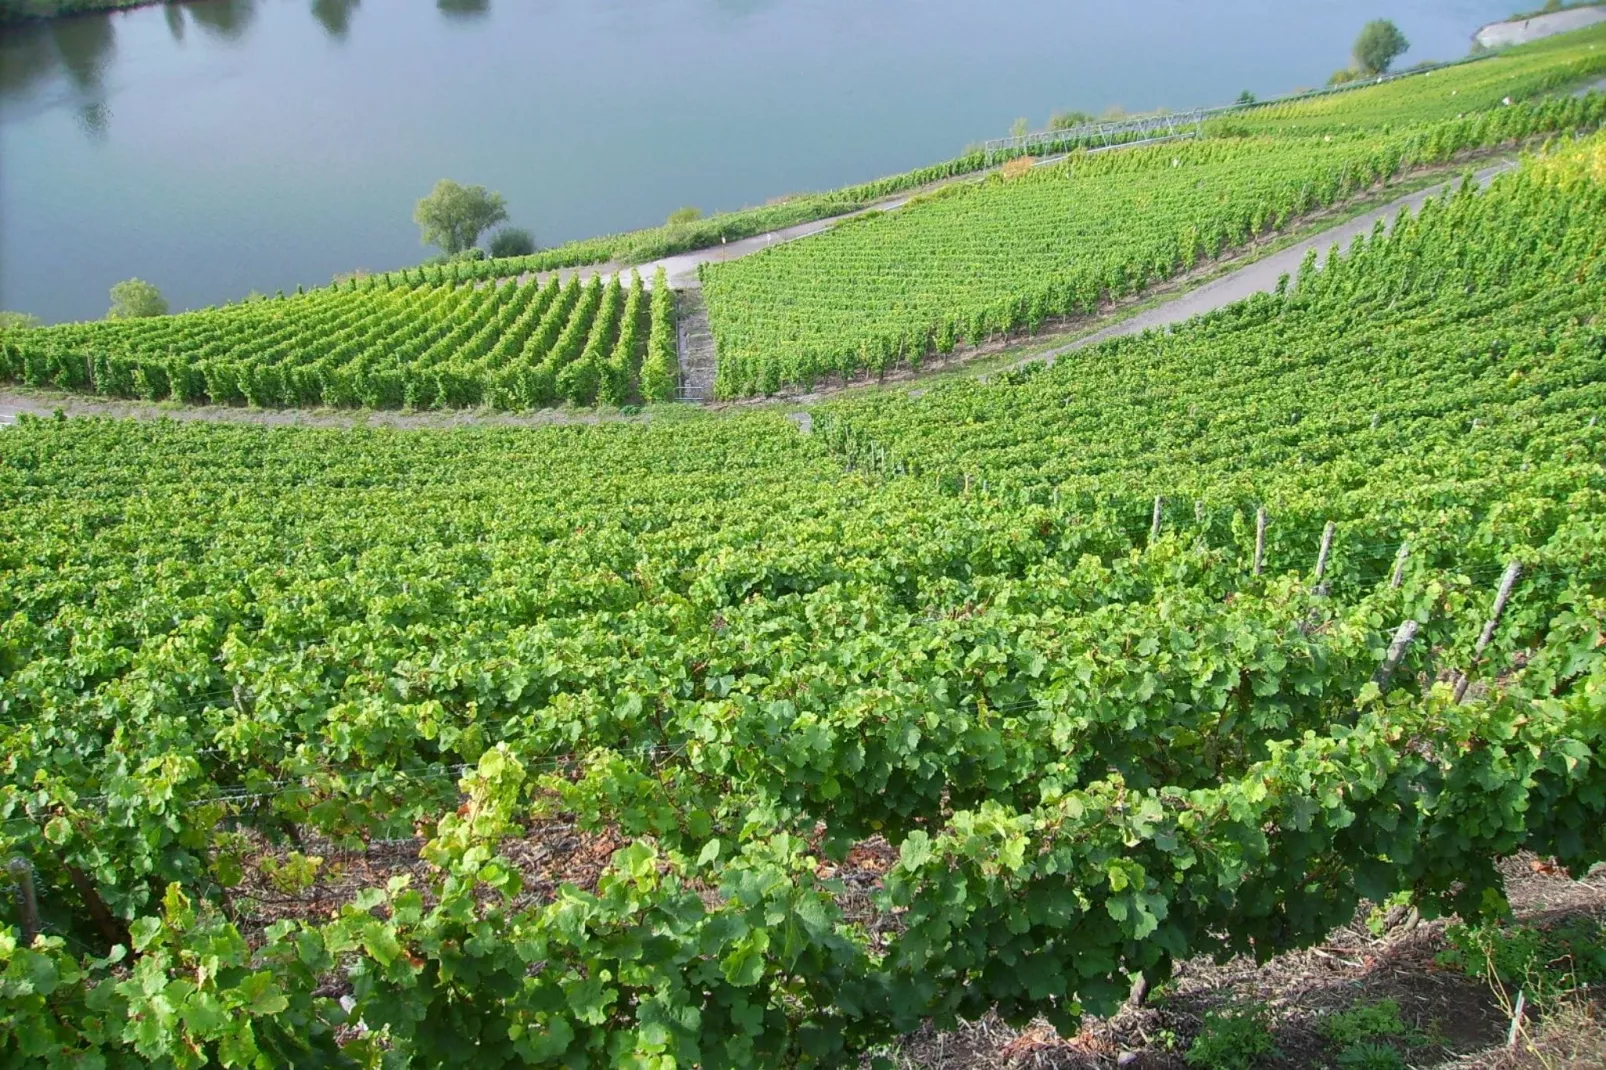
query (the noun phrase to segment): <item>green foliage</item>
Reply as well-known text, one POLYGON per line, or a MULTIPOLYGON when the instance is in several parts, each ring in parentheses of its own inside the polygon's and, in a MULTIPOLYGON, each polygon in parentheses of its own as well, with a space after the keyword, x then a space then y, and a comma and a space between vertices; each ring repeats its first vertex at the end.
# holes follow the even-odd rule
POLYGON ((1514 992, 1522 989, 1530 1003, 1542 1010, 1553 1006, 1582 987, 1606 984, 1606 928, 1593 918, 1573 917, 1553 925, 1491 921, 1479 924, 1452 923, 1445 935, 1450 946, 1438 956, 1438 962, 1514 992))
POLYGON ((116 283, 110 290, 112 304, 106 318, 115 320, 166 316, 169 310, 168 304, 157 287, 141 279, 135 278, 116 283))
MULTIPOLYGON (((1489 189, 1443 196, 1285 287, 1167 333, 1124 340, 995 378, 817 405, 808 437, 773 410, 591 425, 416 431, 27 418, 0 434, 0 754, 0 854, 33 861, 47 934, 21 948, 11 898, 0 898, 0 1064, 60 1066, 332 1066, 559 1065, 840 1066, 914 1028, 997 1012, 1010 1023, 1113 1013, 1140 973, 1156 986, 1193 955, 1273 954, 1319 942, 1359 906, 1404 894, 1429 918, 1455 911, 1476 926, 1502 913, 1500 859, 1527 850, 1579 871, 1606 857, 1606 719, 1605 429, 1588 421, 1606 405, 1606 136, 1539 155, 1489 189), (1525 573, 1492 641, 1474 656, 1496 580, 1512 558, 1525 573), (1407 617, 1421 630, 1385 695, 1375 679, 1391 633, 1407 617), (390 878, 305 901, 341 861, 390 878), (1327 523, 1339 531, 1319 589, 1309 570, 1327 523), (1259 507, 1271 515, 1263 570, 1251 566, 1259 507), (1463 704, 1441 680, 1465 669, 1479 684, 1463 704), (306 908, 278 921, 259 904, 277 895, 306 908)), ((643 393, 673 386, 673 297, 664 278, 475 287, 467 263, 198 315, 8 333, 0 341, 5 378, 108 392, 324 396, 413 405, 455 403, 476 388, 523 403, 615 395, 641 352, 643 393)), ((1244 1066, 1272 1052, 1262 1010, 1213 1015, 1188 1057, 1197 1066, 1244 1066)), ((1593 962, 1600 935, 1546 935, 1498 953, 1514 977, 1542 961, 1593 962)), ((1480 124, 1542 121, 1514 107, 1425 134, 1424 152, 1446 152, 1480 124)), ((1343 1020, 1350 1035, 1393 1025, 1373 1007, 1343 1020)), ((1354 1059, 1385 1060, 1379 1034, 1346 1045, 1354 1059)))
POLYGON ((1337 1055, 1337 1065, 1345 1070, 1407 1070, 1408 1065, 1403 1056, 1394 1048, 1386 1044, 1363 1040, 1349 1044, 1337 1055))
POLYGON ((1257 1006, 1207 1013, 1202 1029, 1184 1056, 1187 1065, 1204 1070, 1251 1070, 1265 1056, 1274 1054, 1277 1049, 1268 1027, 1265 1007, 1257 1006))
MULTIPOLYGON (((77 324, 31 330, 0 352, 0 380, 65 387, 107 396, 268 407, 460 408, 484 405, 502 409, 541 408, 563 400, 585 405, 595 404, 623 315, 646 315, 644 298, 628 307, 623 299, 602 305, 600 282, 582 295, 578 280, 563 288, 557 280, 472 286, 473 261, 455 259, 413 272, 398 286, 388 276, 369 277, 278 300, 253 301, 159 321, 77 324)), ((622 352, 608 375, 607 398, 616 404, 638 396, 639 359, 622 352)), ((658 309, 673 348, 674 306, 658 309)))
POLYGON ((1508 108, 1491 117, 1470 116, 1383 136, 1373 132, 1315 137, 1267 135, 1164 145, 1067 160, 1006 181, 958 185, 892 212, 876 213, 818 236, 702 268, 703 288, 719 356, 717 395, 725 398, 770 394, 790 383, 807 387, 829 376, 852 378, 920 364, 927 356, 1033 334, 1049 322, 1091 314, 1112 300, 1127 298, 1307 215, 1420 166, 1445 162, 1463 150, 1596 122, 1606 113, 1606 95, 1587 100, 1508 108))
POLYGON ((660 267, 654 278, 650 308, 650 327, 647 342, 647 351, 641 377, 641 393, 646 400, 657 401, 673 400, 676 394, 680 378, 674 292, 669 287, 665 270, 660 267))
POLYGON ((1387 999, 1371 1003, 1360 1004, 1343 1011, 1328 1014, 1322 1019, 1320 1030, 1331 1042, 1342 1047, 1354 1046, 1358 1041, 1405 1036, 1407 1028, 1400 1015, 1400 1007, 1396 1001, 1387 999))
POLYGON ((489 255, 493 258, 523 257, 534 254, 537 250, 534 238, 530 231, 520 228, 504 227, 493 234, 489 243, 489 255))
POLYGON ((1051 117, 1047 128, 1052 131, 1072 129, 1095 121, 1095 116, 1088 112, 1077 110, 1069 110, 1054 113, 1051 117))
POLYGON ((1240 93, 1235 102, 1240 105, 1252 105, 1256 103, 1257 99, 1254 93, 1246 89, 1240 93))
POLYGON ((1382 18, 1366 23, 1352 47, 1352 54, 1358 68, 1364 74, 1373 75, 1385 72, 1399 56, 1409 49, 1409 42, 1393 22, 1382 18))
POLYGON ((448 255, 457 254, 475 245, 484 231, 507 218, 505 201, 500 194, 491 192, 481 185, 465 187, 449 179, 441 179, 428 195, 418 201, 414 213, 414 221, 420 226, 422 242, 427 245, 437 245, 448 255))
MULTIPOLYGON (((451 1066, 469 1045, 485 1066, 663 1059, 709 1067, 838 1065, 917 1026, 997 1011, 1012 1022, 1113 1012, 1139 972, 1156 984, 1196 953, 1267 955, 1320 941, 1358 907, 1407 890, 1426 915, 1499 913, 1500 858, 1525 849, 1580 867, 1606 857, 1605 649, 1603 430, 1586 422, 1606 401, 1599 325, 1606 232, 1598 139, 1534 161, 1484 194, 1456 193, 1292 287, 1160 336, 1117 343, 1030 374, 821 406, 807 439, 773 411, 665 422, 412 433, 26 418, 0 435, 0 600, 14 609, 0 638, 0 853, 34 860, 49 936, 26 949, 0 924, 0 1062, 451 1066), (418 833, 417 862, 341 904, 272 925, 238 888, 303 889, 327 872, 289 833, 352 848, 418 833), (1528 570, 1482 663, 1471 659, 1496 577, 1514 555, 1528 570), (1386 697, 1372 680, 1393 626, 1411 615, 1422 632, 1386 697), (842 895, 868 837, 888 844, 869 903, 842 895), (131 933, 119 954, 83 905, 75 870, 131 933), (552 883, 545 852, 599 859, 583 886, 552 883), (1341 529, 1322 593, 1307 572, 1326 521, 1341 529), (1442 670, 1469 666, 1495 685, 1455 704, 1442 670), (1258 504, 1273 515, 1263 574, 1249 567, 1258 504), (1388 580, 1400 540, 1412 546, 1399 588, 1388 580), (1150 537, 1153 495, 1176 502, 1150 537)), ((631 317, 652 301, 632 281, 551 284, 550 343, 606 382, 631 317)), ((1213 1018, 1189 1057, 1198 1066, 1244 1066, 1270 1049, 1254 1010, 1213 1018)), ((1344 1022, 1356 1034, 1384 1020, 1375 1009, 1344 1022)))
POLYGON ((702 218, 701 210, 693 206, 686 206, 672 212, 667 218, 666 225, 672 227, 682 227, 695 222, 702 218))
POLYGON ((5 311, 0 311, 0 330, 24 330, 38 327, 42 324, 38 317, 26 313, 5 311))
MULTIPOLYGON (((1206 124, 1209 131, 1225 123, 1243 125, 1254 132, 1287 135, 1302 132, 1340 135, 1362 129, 1392 132, 1505 108, 1504 101, 1536 103, 1543 95, 1606 76, 1606 26, 1595 26, 1435 70, 1396 76, 1379 85, 1360 81, 1355 88, 1283 102, 1273 102, 1206 124)), ((1345 69, 1346 81, 1356 81, 1356 72, 1345 69)))

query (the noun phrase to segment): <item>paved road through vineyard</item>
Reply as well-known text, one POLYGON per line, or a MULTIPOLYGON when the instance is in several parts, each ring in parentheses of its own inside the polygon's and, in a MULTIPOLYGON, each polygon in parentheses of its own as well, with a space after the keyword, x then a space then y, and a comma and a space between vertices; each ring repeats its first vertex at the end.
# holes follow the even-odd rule
MULTIPOLYGON (((1256 293, 1273 291, 1283 274, 1296 275, 1306 254, 1315 248, 1322 263, 1333 249, 1348 244, 1358 235, 1370 232, 1380 218, 1392 221, 1403 207, 1417 212, 1425 201, 1444 192, 1454 183, 1444 183, 1424 189, 1355 218, 1269 256, 1246 265, 1185 294, 1045 354, 1050 361, 1059 354, 1091 346, 1111 338, 1138 333, 1146 329, 1167 327, 1240 301, 1256 293)), ((1475 179, 1480 187, 1487 186, 1495 176, 1516 166, 1509 160, 1477 172, 1475 179)))

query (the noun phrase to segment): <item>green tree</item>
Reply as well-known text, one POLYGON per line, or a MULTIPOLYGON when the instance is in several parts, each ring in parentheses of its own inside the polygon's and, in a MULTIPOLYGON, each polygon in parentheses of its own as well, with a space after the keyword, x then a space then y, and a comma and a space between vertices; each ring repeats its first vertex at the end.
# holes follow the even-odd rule
POLYGON ((525 256, 533 254, 538 248, 531 232, 523 228, 508 227, 499 230, 492 235, 489 244, 490 255, 494 258, 525 256))
POLYGON ((1396 25, 1388 20, 1379 19, 1367 23, 1356 40, 1352 51, 1358 69, 1365 74, 1374 75, 1385 72, 1394 61, 1410 47, 1408 41, 1396 25))
POLYGON ((1029 132, 1029 121, 1024 117, 1020 117, 1015 120, 1011 127, 1011 136, 1016 138, 1023 137, 1029 132))
POLYGON ((671 226, 685 225, 696 221, 702 217, 701 210, 693 206, 685 206, 671 213, 667 220, 667 224, 671 226))
POLYGON ((419 201, 415 209, 414 220, 421 227, 423 244, 439 246, 447 255, 455 255, 475 245, 483 231, 507 219, 506 205, 502 196, 478 185, 465 187, 449 179, 441 179, 430 194, 419 201))
POLYGON ((156 286, 139 278, 133 278, 118 283, 111 287, 110 293, 112 305, 107 315, 107 319, 141 318, 167 315, 169 310, 168 303, 156 286))
POLYGON ((1049 123, 1049 130, 1061 130, 1070 129, 1096 121, 1094 116, 1088 112, 1077 110, 1070 110, 1054 113, 1051 117, 1049 123))
POLYGON ((36 328, 42 324, 39 318, 30 314, 8 311, 0 311, 0 329, 11 329, 15 330, 36 328))
POLYGON ((1254 105, 1257 101, 1256 96, 1250 91, 1246 89, 1239 94, 1236 103, 1240 105, 1254 105))

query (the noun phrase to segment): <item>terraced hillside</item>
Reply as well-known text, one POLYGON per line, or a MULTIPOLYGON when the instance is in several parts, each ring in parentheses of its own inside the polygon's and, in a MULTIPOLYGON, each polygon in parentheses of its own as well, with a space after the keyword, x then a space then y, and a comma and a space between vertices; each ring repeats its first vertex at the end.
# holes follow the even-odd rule
POLYGON ((1089 315, 1109 301, 1125 298, 1370 187, 1475 148, 1515 144, 1544 132, 1593 127, 1606 115, 1606 94, 1506 107, 1387 134, 1372 129, 1317 136, 1287 134, 1216 138, 1067 161, 1007 181, 1000 175, 979 186, 956 186, 896 212, 863 217, 821 236, 726 263, 705 265, 702 275, 719 361, 718 393, 724 397, 771 393, 784 384, 809 385, 826 376, 852 377, 920 363, 926 356, 1035 332, 1050 320, 1089 315))
POLYGON ((1287 103, 1275 103, 1249 108, 1218 120, 1220 126, 1265 132, 1322 133, 1367 128, 1397 127, 1465 116, 1469 113, 1532 100, 1552 91, 1569 89, 1606 75, 1606 26, 1552 37, 1445 70, 1434 71, 1373 86, 1287 103))
POLYGON ((26 419, 0 435, 0 853, 28 861, 40 917, 0 905, 0 1059, 48 1065, 448 1066, 585 1065, 837 1065, 918 1026, 996 1013, 1071 1029, 1197 953, 1257 955, 1318 944, 1366 898, 1487 917, 1500 906, 1499 860, 1526 849, 1579 873, 1606 857, 1606 645, 1606 429, 1592 420, 1606 401, 1606 137, 1539 157, 1483 194, 1460 193, 1287 290, 1175 332, 1113 344, 1011 380, 822 405, 810 436, 769 411, 667 424, 405 433, 26 419), (1497 614, 1493 586, 1514 562, 1522 570, 1497 614))
POLYGON ((820 407, 814 415, 815 432, 855 464, 874 454, 879 464, 956 484, 968 473, 1039 499, 1046 491, 1095 501, 1103 495, 1168 496, 1178 520, 1190 520, 1196 499, 1212 508, 1275 500, 1304 511, 1374 524, 1418 497, 1429 512, 1450 498, 1468 507, 1505 498, 1524 477, 1499 461, 1531 451, 1585 462, 1568 478, 1592 486, 1594 428, 1579 428, 1576 415, 1606 409, 1606 229, 1599 218, 1605 159, 1598 136, 1587 151, 1562 153, 1500 178, 1482 195, 1465 183, 1454 196, 1432 200, 1388 236, 1382 224, 1318 273, 1311 257, 1287 294, 1253 298, 1170 333, 1147 333, 1059 356, 1052 367, 1031 365, 988 384, 968 379, 945 382, 912 399, 901 392, 874 394, 820 407))
MULTIPOLYGON (((1486 148, 1510 148, 1551 134, 1593 128, 1606 114, 1606 95, 1543 99, 1544 94, 1606 71, 1606 28, 1563 36, 1458 67, 1328 97, 1235 112, 1198 142, 1075 156, 1056 166, 943 187, 901 208, 847 219, 828 232, 723 263, 704 263, 702 273, 717 361, 715 393, 727 399, 918 364, 925 358, 1034 333, 1046 325, 1081 317, 1255 240, 1307 223, 1311 215, 1419 169, 1486 148)), ((486 273, 527 270, 536 260, 504 265, 454 264, 349 281, 315 293, 146 321, 0 331, 0 380, 111 397, 265 407, 536 409, 560 403, 583 406, 671 399, 682 393, 671 340, 651 345, 648 302, 640 285, 602 284, 487 284, 486 273), (641 370, 649 350, 657 366, 641 370)), ((973 159, 842 192, 833 210, 858 209, 877 196, 967 172, 981 165, 973 159)), ((775 225, 820 217, 814 206, 777 206, 775 225)), ((663 237, 664 250, 698 242, 683 234, 663 237)))

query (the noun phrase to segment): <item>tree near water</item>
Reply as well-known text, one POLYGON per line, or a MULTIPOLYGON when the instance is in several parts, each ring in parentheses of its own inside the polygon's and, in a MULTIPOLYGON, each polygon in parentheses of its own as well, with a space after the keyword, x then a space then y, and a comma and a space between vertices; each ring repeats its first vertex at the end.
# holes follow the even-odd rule
POLYGON ((1368 76, 1384 73, 1393 62, 1410 47, 1408 41, 1396 25, 1389 20, 1379 19, 1366 24, 1357 38, 1352 50, 1357 69, 1368 76))
POLYGON ((168 303, 156 286, 137 277, 114 284, 110 291, 112 305, 107 315, 108 319, 142 318, 167 315, 169 311, 168 303))
POLYGON ((31 329, 39 327, 41 323, 38 317, 26 313, 7 311, 0 311, 0 330, 14 330, 31 329))
POLYGON ((475 245, 485 230, 507 219, 505 200, 500 194, 489 191, 483 186, 465 187, 449 179, 441 179, 430 194, 419 201, 415 209, 414 220, 421 228, 423 244, 438 245, 447 255, 455 255, 475 245))

